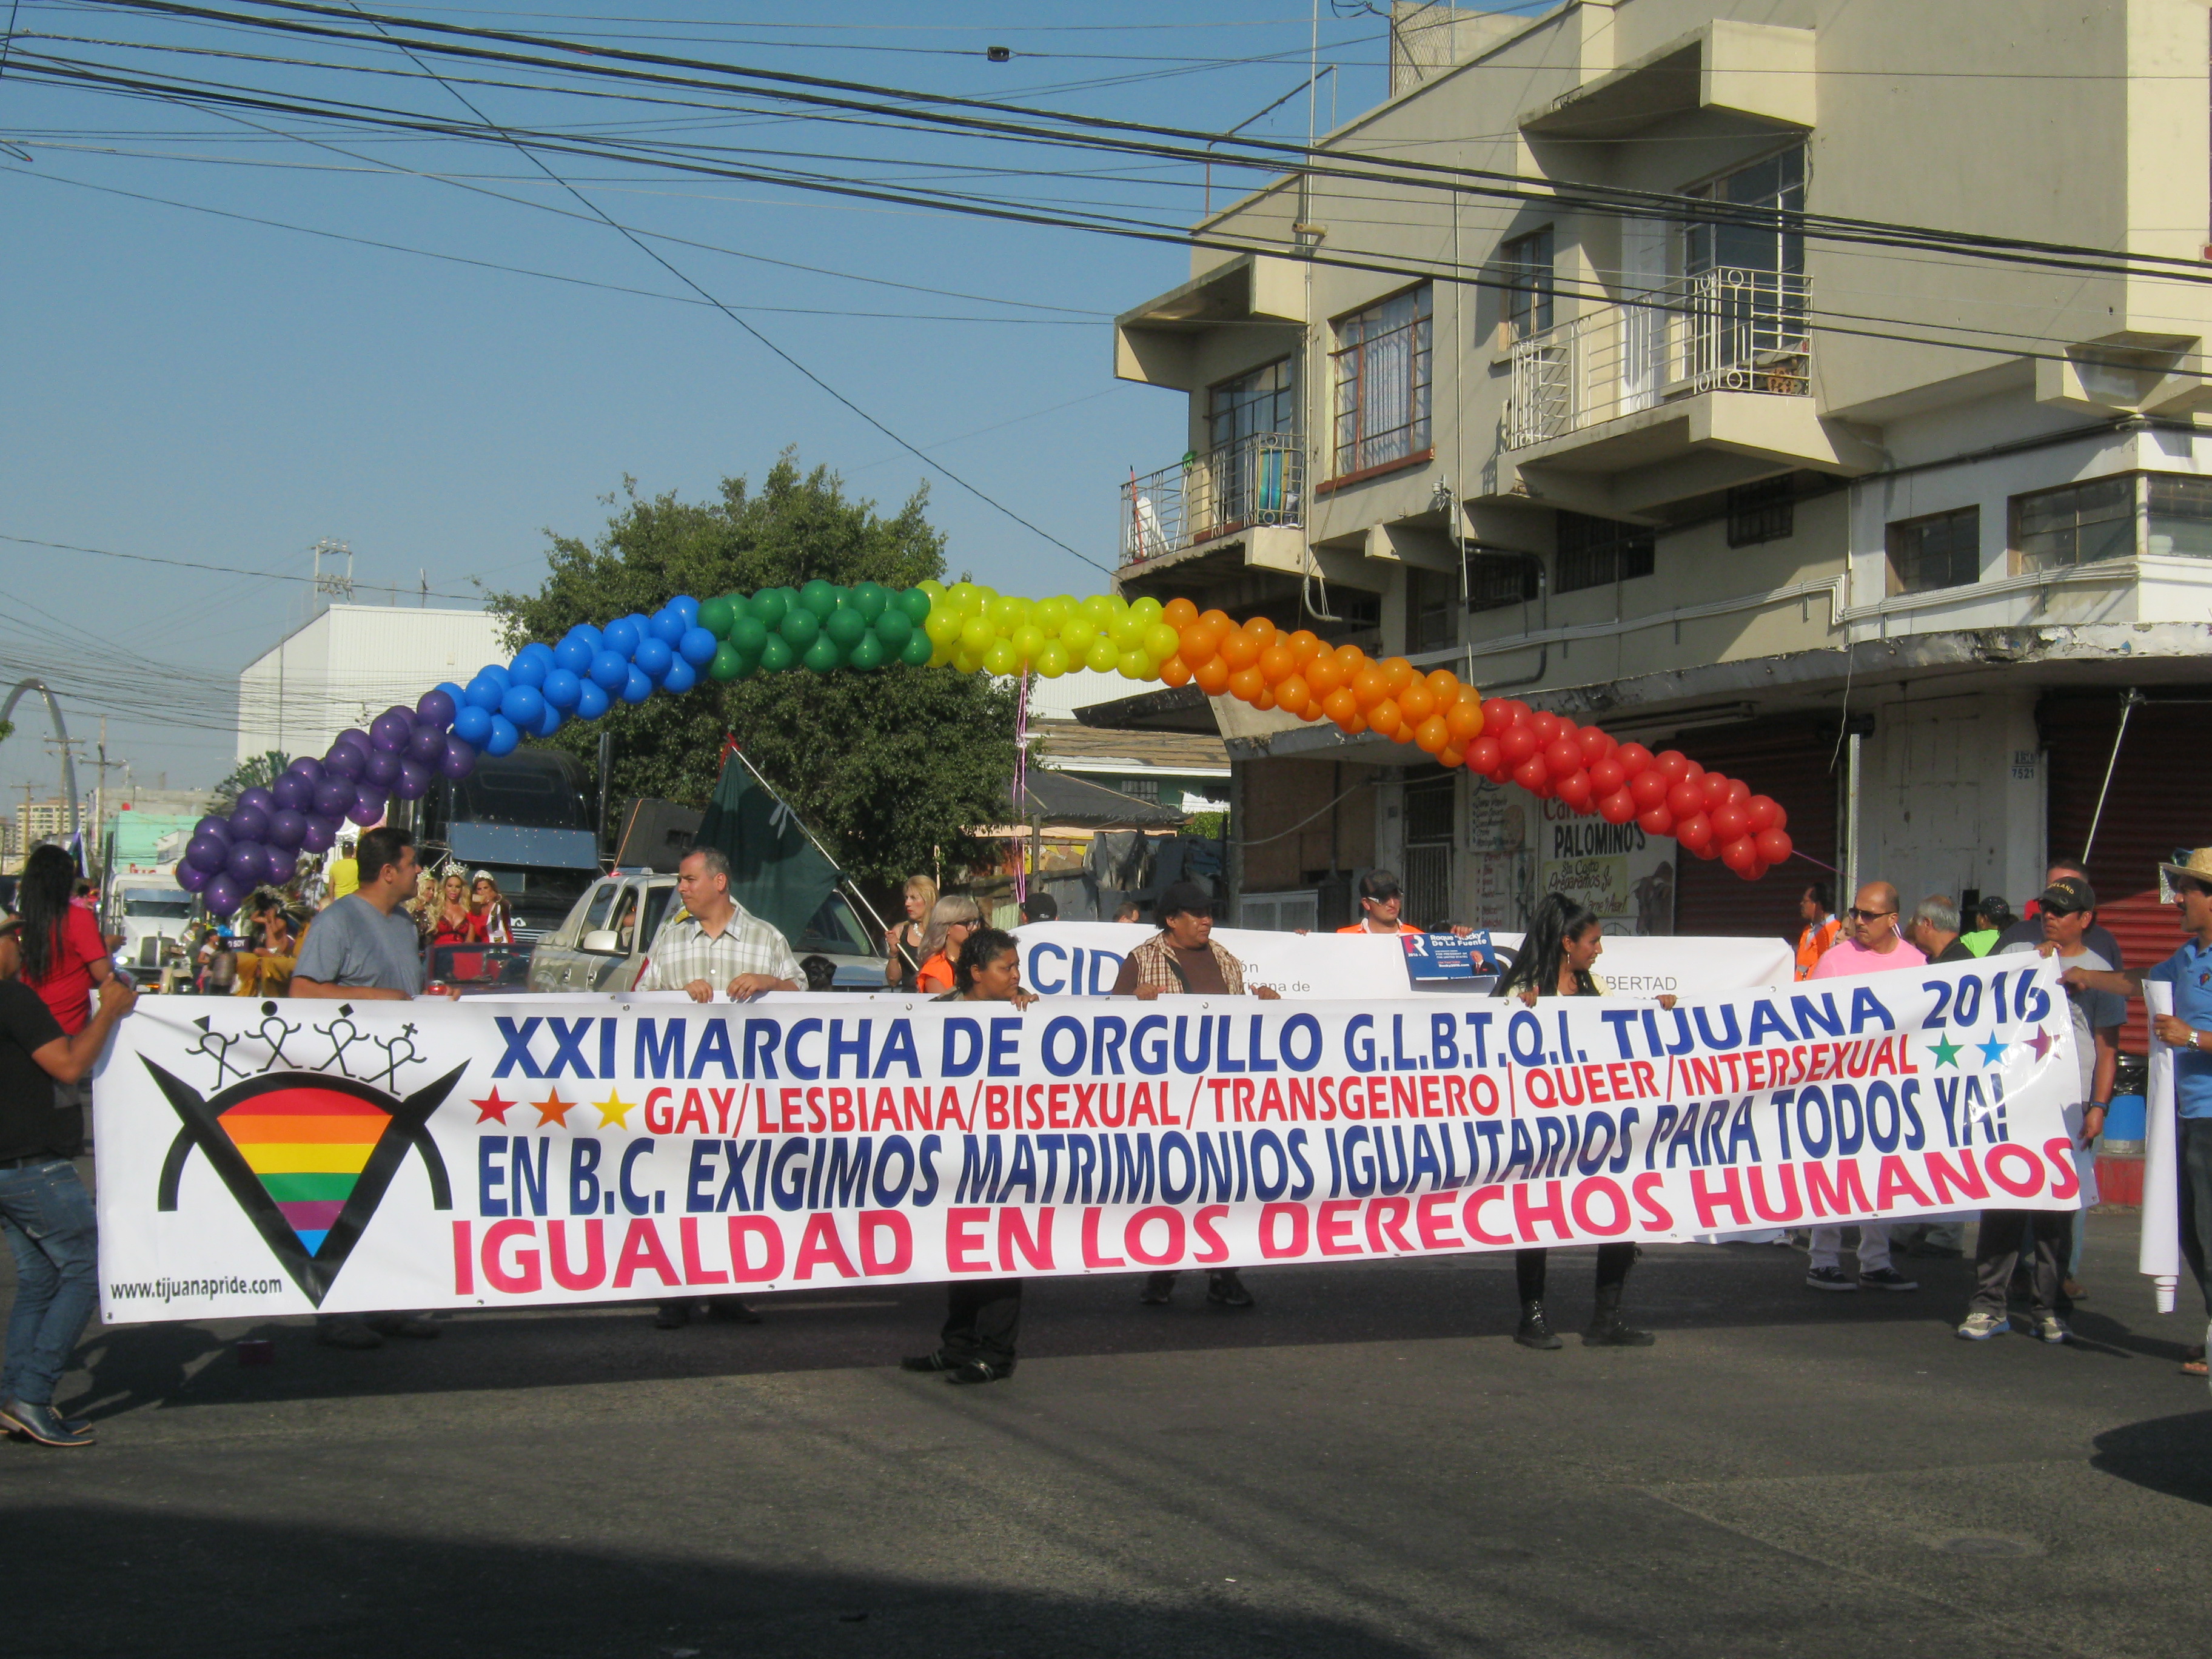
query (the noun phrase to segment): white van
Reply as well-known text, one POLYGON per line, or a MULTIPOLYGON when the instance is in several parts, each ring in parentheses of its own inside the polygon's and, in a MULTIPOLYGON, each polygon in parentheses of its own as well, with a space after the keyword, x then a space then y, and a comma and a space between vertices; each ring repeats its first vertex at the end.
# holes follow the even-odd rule
POLYGON ((172 873, 118 876, 110 885, 107 905, 107 933, 123 934, 113 957, 115 963, 149 983, 157 975, 166 957, 181 958, 186 930, 196 914, 198 902, 176 882, 172 873))

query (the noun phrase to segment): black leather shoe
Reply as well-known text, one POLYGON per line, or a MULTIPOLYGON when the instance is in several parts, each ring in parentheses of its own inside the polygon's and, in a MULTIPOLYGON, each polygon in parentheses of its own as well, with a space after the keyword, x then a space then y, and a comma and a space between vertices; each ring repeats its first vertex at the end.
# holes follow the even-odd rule
POLYGON ((690 1302, 662 1303, 658 1308, 654 1322, 657 1328, 669 1330, 686 1328, 691 1321, 692 1314, 690 1302))
POLYGON ((709 1314, 712 1318, 749 1325, 757 1325, 763 1322, 762 1316, 739 1297, 717 1297, 709 1299, 709 1314))
POLYGON ((1146 1305, 1164 1305, 1170 1303, 1175 1275, 1170 1273, 1154 1273, 1147 1275, 1139 1297, 1139 1303, 1146 1305))
POLYGON ((50 1405, 33 1405, 15 1399, 0 1405, 0 1420, 40 1443, 53 1447, 81 1447, 95 1443, 90 1432, 72 1431, 50 1405))
POLYGON ((1543 1303, 1539 1298, 1523 1301, 1521 1320, 1513 1338, 1516 1344, 1533 1349, 1546 1351, 1559 1350, 1563 1346, 1562 1340, 1550 1328, 1543 1303))
MULTIPOLYGON (((92 1437, 95 1431, 90 1419, 81 1418, 61 1418, 62 1424, 70 1433, 92 1437)), ((21 1429, 9 1426, 4 1430, 8 1438, 19 1443, 31 1443, 32 1437, 21 1429)))
POLYGON ((1255 1307, 1254 1298, 1243 1285, 1237 1270, 1229 1269, 1210 1273, 1206 1299, 1209 1305, 1243 1309, 1255 1307))
POLYGON ((951 1384, 977 1384, 1007 1379, 1012 1375, 1012 1364, 999 1365, 980 1360, 970 1360, 958 1364, 946 1371, 945 1381, 951 1384))
POLYGON ((951 1370, 963 1363, 949 1357, 941 1349, 923 1355, 903 1358, 900 1362, 901 1369, 909 1372, 934 1373, 951 1370))

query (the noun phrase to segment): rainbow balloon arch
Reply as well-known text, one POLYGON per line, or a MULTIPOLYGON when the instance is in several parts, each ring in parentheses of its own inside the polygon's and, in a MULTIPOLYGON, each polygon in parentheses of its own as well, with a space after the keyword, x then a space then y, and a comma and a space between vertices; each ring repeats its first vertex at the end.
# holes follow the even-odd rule
POLYGON ((1356 645, 1329 647, 1310 630, 1283 632, 1264 617, 1237 622, 1183 599, 1006 596, 970 582, 893 589, 871 581, 844 588, 818 580, 704 601, 681 595, 654 613, 573 627, 558 644, 527 643, 506 664, 485 665, 465 686, 447 683, 337 738, 322 758, 301 757, 268 787, 244 790, 230 814, 201 818, 175 874, 217 916, 231 915, 260 884, 289 880, 301 854, 327 852, 348 823, 370 826, 443 779, 467 778, 481 755, 505 756, 527 737, 548 737, 572 720, 595 720, 621 704, 778 672, 872 672, 893 664, 1051 678, 1083 668, 1203 691, 1415 747, 1435 759, 1621 825, 1631 821, 1753 881, 1793 854, 1781 805, 1671 750, 1657 753, 1512 699, 1485 698, 1445 668, 1422 673, 1403 657, 1374 660, 1356 645))

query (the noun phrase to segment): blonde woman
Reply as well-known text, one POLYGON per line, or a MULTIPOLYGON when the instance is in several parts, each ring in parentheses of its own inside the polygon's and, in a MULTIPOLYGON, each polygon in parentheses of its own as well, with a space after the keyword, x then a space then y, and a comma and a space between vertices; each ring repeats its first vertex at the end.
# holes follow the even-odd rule
POLYGON ((920 968, 927 958, 921 946, 938 896, 937 884, 927 876, 917 875, 909 878, 904 884, 903 901, 907 920, 888 931, 885 937, 888 957, 884 975, 886 984, 904 991, 914 991, 920 968))
POLYGON ((922 964, 916 974, 914 988, 917 994, 936 996, 956 988, 955 964, 967 939, 984 924, 978 902, 970 895, 955 894, 939 898, 930 910, 928 924, 920 945, 922 964))

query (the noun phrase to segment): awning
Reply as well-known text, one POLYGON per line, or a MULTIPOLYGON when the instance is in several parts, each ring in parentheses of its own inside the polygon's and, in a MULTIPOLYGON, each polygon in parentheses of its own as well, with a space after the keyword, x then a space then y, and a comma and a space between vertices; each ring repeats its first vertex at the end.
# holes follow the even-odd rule
POLYGON ((1023 820, 1041 818, 1050 823, 1097 829, 1169 829, 1184 824, 1187 815, 1049 769, 1033 766, 1027 772, 1027 799, 1015 816, 1023 820))

